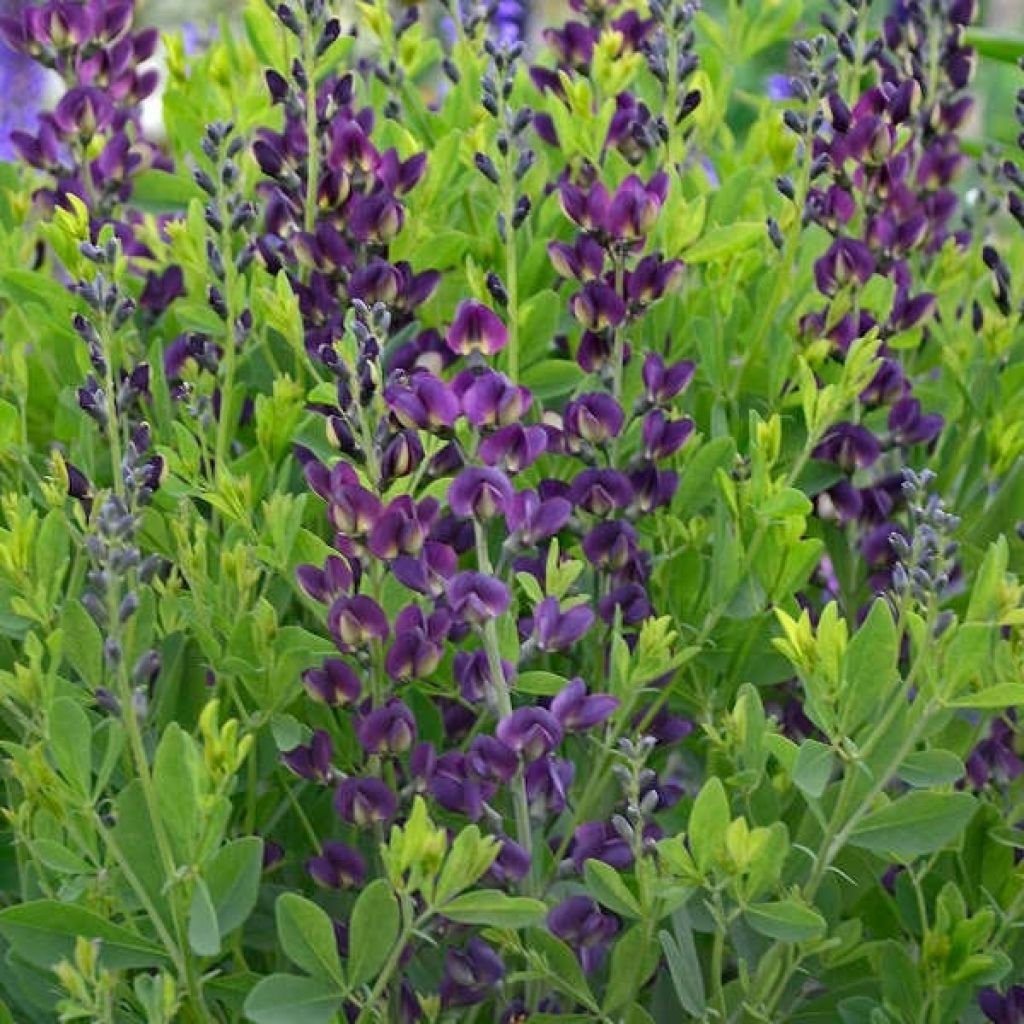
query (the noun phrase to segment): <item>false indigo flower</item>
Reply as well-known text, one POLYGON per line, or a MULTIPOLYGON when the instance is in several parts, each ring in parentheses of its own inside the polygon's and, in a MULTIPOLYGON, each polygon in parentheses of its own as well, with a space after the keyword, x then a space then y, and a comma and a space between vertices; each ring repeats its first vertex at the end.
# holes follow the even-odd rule
POLYGON ((382 706, 371 710, 356 721, 356 735, 366 754, 402 753, 411 747, 416 737, 416 723, 411 711, 401 700, 393 699, 382 706))
POLYGON ((548 913, 547 926, 552 933, 572 947, 579 958, 584 971, 588 973, 600 965, 608 943, 619 930, 619 922, 615 917, 602 911, 590 896, 576 895, 568 898, 548 913))
MULTIPOLYGON (((455 654, 453 666, 454 677, 459 684, 461 694, 464 700, 474 703, 492 700, 495 682, 492 678, 489 659, 485 651, 480 650, 474 652, 460 651, 455 654)), ((501 663, 504 685, 509 687, 513 684, 516 674, 514 666, 503 659, 501 663)))
POLYGON ((449 948, 445 960, 445 973, 438 988, 443 1007, 469 1006, 482 1002, 489 997, 504 977, 505 971, 504 964, 494 949, 478 937, 470 938, 464 950, 449 948))
POLYGON ((570 681, 567 685, 551 702, 550 710, 568 732, 584 731, 598 725, 612 715, 619 705, 619 701, 616 697, 605 694, 587 694, 586 686, 582 679, 577 678, 570 681))
POLYGON ((306 864, 307 871, 317 883, 327 888, 336 889, 362 886, 366 876, 366 867, 365 860, 359 852, 344 843, 333 841, 323 843, 322 853, 308 860, 306 864))
POLYGON ((978 1004, 987 1019, 994 1024, 1022 1024, 1024 1020, 1024 985, 1011 985, 1004 996, 993 988, 982 989, 978 996, 978 1004))
POLYGON ((359 698, 361 690, 359 679, 354 670, 346 663, 338 659, 329 658, 324 661, 322 667, 305 670, 302 677, 305 688, 312 699, 330 706, 336 706, 354 703, 359 698))
POLYGON ((333 753, 333 745, 329 734, 323 730, 315 730, 310 745, 306 746, 300 745, 282 753, 282 760, 289 769, 297 775, 308 780, 326 784, 332 781, 333 775, 331 764, 333 753))
POLYGON ((471 624, 480 624, 499 617, 507 611, 512 597, 504 583, 492 577, 475 571, 466 571, 458 574, 451 580, 448 592, 448 599, 454 614, 471 624))
POLYGON ((580 641, 589 630, 594 620, 594 613, 587 604, 577 604, 562 613, 558 598, 551 596, 545 598, 537 605, 534 613, 533 632, 538 648, 543 651, 550 652, 568 650, 580 641))
POLYGON ((532 761, 548 753, 559 745, 563 737, 563 728, 557 718, 544 708, 529 706, 517 710, 499 722, 496 731, 497 736, 507 747, 521 754, 526 761, 532 761))
POLYGON ((514 491, 506 476, 496 469, 471 467, 462 471, 449 487, 448 498, 450 509, 458 516, 475 519, 481 522, 496 516, 503 516, 512 500, 514 491))
POLYGON ((348 778, 340 783, 335 793, 334 806, 339 816, 348 823, 363 827, 386 820, 395 814, 397 807, 397 799, 391 789, 381 780, 374 778, 348 778))
POLYGON ((485 355, 494 355, 507 345, 508 338, 507 329, 500 319, 492 310, 480 303, 467 300, 460 305, 446 336, 446 343, 453 352, 460 355, 468 355, 473 352, 480 352, 485 355))
POLYGON ((376 640, 385 640, 389 635, 390 629, 386 615, 377 603, 365 595, 356 595, 351 597, 343 596, 337 598, 331 606, 328 616, 328 626, 338 648, 344 652, 356 649, 376 640))

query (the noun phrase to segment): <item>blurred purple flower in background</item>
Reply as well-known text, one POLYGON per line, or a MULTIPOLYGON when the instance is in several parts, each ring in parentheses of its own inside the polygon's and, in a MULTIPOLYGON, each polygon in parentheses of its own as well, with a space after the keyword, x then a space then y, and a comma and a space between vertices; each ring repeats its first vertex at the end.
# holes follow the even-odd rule
MULTIPOLYGON (((16 158, 17 154, 10 140, 11 132, 29 130, 35 126, 35 118, 46 89, 47 73, 39 64, 26 54, 13 50, 0 35, 0 141, 0 160, 8 161, 16 158)), ((0 18, 18 18, 26 4, 25 0, 0 0, 0 18)))

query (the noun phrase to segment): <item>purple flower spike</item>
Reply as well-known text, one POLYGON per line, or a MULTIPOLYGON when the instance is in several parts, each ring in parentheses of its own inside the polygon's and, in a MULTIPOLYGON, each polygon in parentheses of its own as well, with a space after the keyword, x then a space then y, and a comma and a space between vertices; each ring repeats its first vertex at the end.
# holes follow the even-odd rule
POLYGON ((307 861, 306 866, 307 870, 316 883, 330 889, 337 889, 361 886, 366 879, 366 865, 361 853, 341 842, 329 841, 324 843, 322 854, 307 861))
POLYGON ((331 763, 333 753, 333 745, 329 734, 323 730, 315 730, 310 745, 306 746, 300 745, 282 753, 282 760, 289 769, 297 775, 308 780, 327 784, 334 778, 331 763))
POLYGON ((331 607, 328 616, 328 627, 339 649, 347 651, 362 647, 375 640, 383 640, 388 637, 390 630, 387 618, 382 608, 370 598, 364 595, 356 595, 352 597, 339 597, 331 607))
POLYGON ((503 583, 493 577, 478 572, 468 571, 457 574, 452 580, 448 592, 448 597, 452 610, 456 616, 471 624, 480 624, 498 618, 508 610, 511 599, 508 589, 503 583))
POLYGON ((547 652, 567 650, 580 641, 593 624, 594 614, 588 604, 577 605, 562 613, 559 601, 556 597, 547 597, 537 605, 534 616, 534 636, 540 649, 547 652))
POLYGON ((496 469, 471 467, 462 471, 449 488, 448 497, 452 512, 461 517, 484 521, 497 516, 503 516, 514 495, 513 488, 505 475, 496 469))
POLYGON ((361 687, 357 674, 347 663, 338 659, 326 659, 321 668, 312 668, 303 673, 303 684, 312 699, 330 706, 342 706, 353 703, 360 697, 361 687))
POLYGON ((490 997, 498 983, 503 979, 505 972, 504 964, 498 954, 483 940, 475 937, 470 939, 464 950, 449 948, 445 961, 445 972, 439 987, 439 993, 443 1007, 470 1006, 481 1002, 490 997))
POLYGON ((586 895, 576 895, 570 897, 549 912, 547 920, 548 930, 575 950, 585 971, 590 972, 599 966, 609 941, 619 931, 619 924, 616 918, 601 911, 595 901, 586 895))
POLYGON ((368 754, 400 753, 410 749, 416 737, 416 723, 411 711, 401 700, 393 699, 386 704, 375 709, 359 719, 356 725, 356 734, 360 744, 368 754))
POLYGON ((460 305, 446 336, 446 343, 453 352, 460 355, 467 355, 476 351, 489 356, 495 354, 506 346, 508 338, 507 329, 499 317, 490 309, 481 303, 467 300, 460 305))
POLYGON ((499 722, 496 732, 498 737, 506 746, 522 755, 525 760, 532 761, 550 752, 561 742, 563 735, 563 728, 554 715, 540 707, 531 706, 516 710, 508 717, 499 722))
POLYGON ((550 707, 551 711, 567 731, 584 731, 598 725, 612 715, 619 705, 618 699, 613 696, 605 694, 588 695, 583 680, 578 678, 572 680, 552 701, 550 707))
POLYGON ((341 782, 335 794, 334 805, 339 816, 346 822, 362 827, 367 827, 378 821, 385 821, 393 816, 397 808, 397 799, 391 789, 381 780, 374 778, 350 778, 341 782))

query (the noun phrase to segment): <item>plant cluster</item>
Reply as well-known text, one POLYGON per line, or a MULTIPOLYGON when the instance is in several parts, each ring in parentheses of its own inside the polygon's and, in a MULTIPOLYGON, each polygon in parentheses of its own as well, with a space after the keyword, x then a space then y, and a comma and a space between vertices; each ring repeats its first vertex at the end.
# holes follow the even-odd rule
POLYGON ((0 16, 0 35, 23 76, 49 71, 61 89, 52 110, 13 125, 0 186, 0 1020, 297 1024, 402 1022, 994 1024, 1024 1022, 1024 583, 1024 332, 1023 154, 967 138, 976 60, 1015 61, 1024 46, 974 31, 975 0, 902 0, 887 12, 854 0, 814 13, 800 0, 571 0, 568 21, 533 32, 530 3, 253 0, 199 49, 166 35, 164 82, 151 63, 160 41, 128 0, 47 0, 0 16), (165 137, 148 136, 140 106, 160 85, 165 137), (785 71, 751 92, 743 71, 768 57, 785 71))

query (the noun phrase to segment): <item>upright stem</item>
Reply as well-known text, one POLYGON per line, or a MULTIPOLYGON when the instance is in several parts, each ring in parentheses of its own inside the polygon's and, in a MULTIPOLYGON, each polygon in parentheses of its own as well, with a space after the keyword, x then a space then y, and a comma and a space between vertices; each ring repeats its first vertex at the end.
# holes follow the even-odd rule
POLYGON ((231 214, 225 201, 223 185, 218 185, 219 191, 218 208, 223 225, 220 242, 225 272, 226 329, 220 411, 218 419, 215 452, 215 476, 218 481, 222 479, 227 467, 233 417, 232 413, 237 361, 237 341, 235 335, 236 313, 234 299, 237 275, 233 255, 230 228, 231 214))
MULTIPOLYGON (((523 884, 524 891, 530 894, 535 890, 535 877, 531 822, 523 769, 520 764, 512 781, 512 790, 518 843, 530 854, 530 870, 523 884)), ((495 622, 492 618, 484 626, 484 639, 489 668, 500 718, 504 720, 512 714, 511 696, 505 681, 500 652, 500 645, 495 622)), ((475 526, 476 546, 480 571, 491 575, 492 567, 482 526, 478 522, 475 526)))

